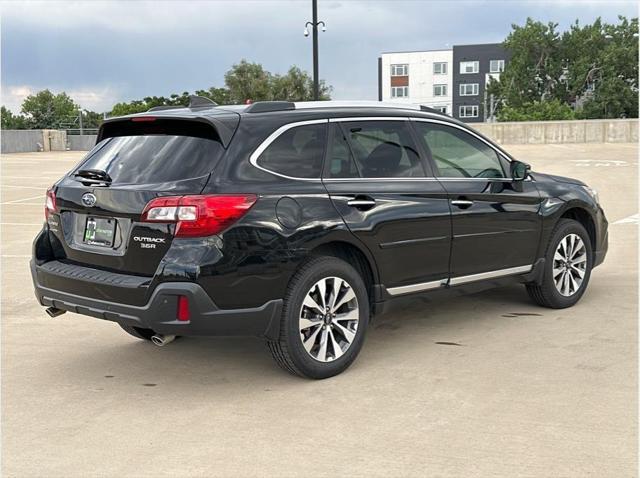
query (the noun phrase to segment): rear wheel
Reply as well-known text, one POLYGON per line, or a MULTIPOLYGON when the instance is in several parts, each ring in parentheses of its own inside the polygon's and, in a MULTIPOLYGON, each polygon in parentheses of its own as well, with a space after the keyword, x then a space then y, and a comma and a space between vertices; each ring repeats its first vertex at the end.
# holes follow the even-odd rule
POLYGON ((139 339, 150 341, 155 332, 151 329, 144 328, 125 325, 119 324, 122 329, 129 334, 139 339))
POLYGON ((309 260, 291 279, 284 302, 279 339, 268 343, 272 356, 283 369, 293 374, 316 379, 328 378, 344 371, 356 358, 363 344, 369 317, 369 305, 366 287, 358 272, 348 263, 333 257, 322 257, 309 260))
POLYGON ((574 305, 585 292, 590 276, 592 265, 592 246, 586 230, 579 222, 568 219, 561 219, 553 232, 546 251, 543 278, 541 284, 527 284, 527 290, 531 298, 541 306, 552 308, 565 308, 574 305))

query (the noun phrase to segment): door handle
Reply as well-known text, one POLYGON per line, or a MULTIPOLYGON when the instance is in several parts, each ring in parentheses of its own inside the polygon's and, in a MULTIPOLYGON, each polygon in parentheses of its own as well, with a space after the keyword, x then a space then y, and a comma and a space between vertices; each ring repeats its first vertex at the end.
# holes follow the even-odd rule
POLYGON ((358 209, 368 209, 373 208, 376 204, 375 199, 369 197, 363 196, 358 196, 355 198, 347 201, 347 206, 354 207, 358 209))
POLYGON ((475 201, 460 199, 456 199, 458 200, 453 200, 452 199, 451 204, 460 208, 467 208, 473 205, 475 201))

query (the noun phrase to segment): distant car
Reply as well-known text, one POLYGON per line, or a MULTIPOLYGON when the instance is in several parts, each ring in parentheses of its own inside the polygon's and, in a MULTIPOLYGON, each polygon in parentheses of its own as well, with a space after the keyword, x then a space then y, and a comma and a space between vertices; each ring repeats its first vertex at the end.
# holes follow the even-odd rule
POLYGON ((585 292, 592 268, 603 262, 607 249, 607 222, 595 191, 577 180, 536 173, 467 125, 434 111, 412 105, 264 102, 240 106, 216 106, 196 97, 189 108, 161 109, 105 121, 99 131, 97 143, 80 164, 47 191, 44 227, 35 239, 31 267, 37 300, 54 316, 70 311, 116 322, 131 335, 163 346, 177 336, 256 335, 265 338, 276 362, 290 373, 320 379, 343 372, 354 360, 362 347, 369 321, 388 299, 505 278, 523 283, 534 301, 544 307, 562 308, 574 305, 585 292))

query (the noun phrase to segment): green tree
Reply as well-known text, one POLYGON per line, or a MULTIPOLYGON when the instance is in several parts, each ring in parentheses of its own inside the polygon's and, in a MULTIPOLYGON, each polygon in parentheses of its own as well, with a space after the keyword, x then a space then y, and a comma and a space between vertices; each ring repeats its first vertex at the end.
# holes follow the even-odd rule
POLYGON ((524 104, 517 107, 505 106, 498 112, 498 121, 530 121, 569 120, 576 119, 576 115, 572 108, 566 103, 564 103, 557 99, 546 101, 536 101, 524 104))
POLYGON ((273 100, 272 89, 272 75, 259 64, 255 63, 250 63, 243 59, 238 64, 234 64, 230 70, 224 76, 226 86, 229 91, 229 97, 232 102, 238 104, 244 103, 248 100, 256 101, 273 100))
POLYGON ((504 46, 512 55, 505 70, 501 75, 499 82, 493 82, 488 88, 488 92, 495 95, 498 99, 513 108, 518 108, 535 101, 551 99, 558 84, 558 78, 562 72, 558 54, 560 46, 560 36, 556 29, 558 24, 552 23, 545 24, 528 18, 524 26, 512 25, 513 30, 504 42, 504 46))
MULTIPOLYGON (((313 78, 306 72, 297 67, 293 65, 285 75, 276 75, 272 77, 271 88, 272 99, 290 101, 309 101, 314 99, 313 90, 313 78)), ((319 84, 319 100, 326 100, 330 99, 331 87, 328 87, 322 79, 319 84)))
POLYGON ((498 100, 498 118, 502 120, 518 118, 522 120, 564 118, 567 114, 567 108, 560 109, 555 103, 547 107, 537 104, 555 100, 574 109, 576 118, 593 118, 638 117, 638 39, 633 35, 638 33, 638 19, 619 18, 619 24, 613 25, 604 23, 598 18, 593 23, 582 26, 576 21, 568 30, 560 35, 554 23, 545 24, 528 19, 524 26, 513 25, 513 30, 503 44, 511 53, 511 58, 499 81, 489 84, 486 90, 498 100), (500 113, 500 109, 508 110, 500 113))
POLYGON ((589 65, 581 70, 585 78, 585 90, 580 97, 582 105, 578 112, 582 118, 601 118, 638 117, 638 56, 639 52, 637 35, 638 31, 638 18, 629 20, 621 16, 619 25, 603 25, 603 32, 604 45, 599 49, 589 70, 585 75, 584 71, 589 65))
POLYGON ((4 106, 0 106, 0 127, 3 129, 28 129, 27 119, 22 115, 15 115, 8 109, 4 106))
POLYGON ((26 115, 29 127, 35 129, 58 128, 61 123, 67 122, 72 118, 76 116, 79 108, 69 96, 64 91, 56 95, 47 89, 26 97, 22 104, 22 113, 26 115))

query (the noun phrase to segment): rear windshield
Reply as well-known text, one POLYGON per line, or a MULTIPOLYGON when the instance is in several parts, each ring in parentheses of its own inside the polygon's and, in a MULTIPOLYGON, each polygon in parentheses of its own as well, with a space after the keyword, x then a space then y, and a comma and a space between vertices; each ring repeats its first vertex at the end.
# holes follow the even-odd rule
POLYGON ((135 183, 140 184, 169 182, 200 177, 210 173, 224 152, 224 148, 219 141, 197 137, 177 135, 137 135, 135 136, 119 136, 105 139, 96 145, 76 171, 91 169, 106 171, 114 183, 124 184, 135 183))

